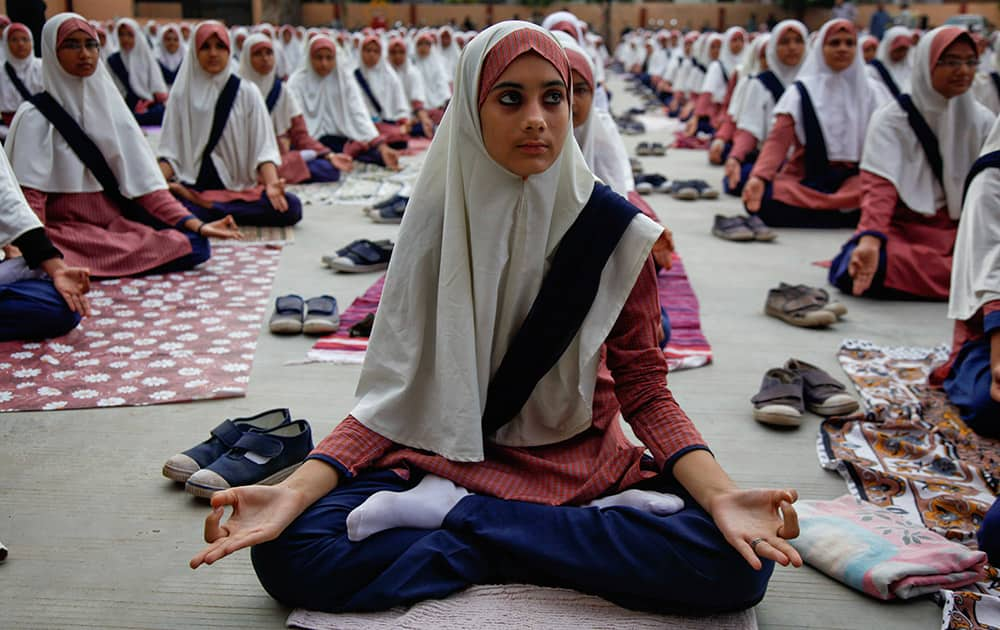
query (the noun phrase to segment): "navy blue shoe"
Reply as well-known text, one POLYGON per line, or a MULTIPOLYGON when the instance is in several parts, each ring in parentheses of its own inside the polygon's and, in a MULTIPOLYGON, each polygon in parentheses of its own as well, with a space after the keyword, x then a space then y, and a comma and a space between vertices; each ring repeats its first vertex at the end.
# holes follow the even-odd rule
POLYGON ((337 301, 333 296, 323 295, 306 300, 307 311, 303 326, 303 333, 307 335, 324 335, 336 333, 340 321, 337 301))
POLYGON ((369 217, 376 223, 393 224, 401 223, 408 199, 401 197, 397 197, 391 204, 377 208, 370 209, 368 212, 369 217))
POLYGON ((257 484, 266 485, 278 484, 298 468, 313 449, 313 444, 310 426, 306 420, 297 420, 263 432, 248 432, 243 434, 230 450, 210 464, 190 476, 186 483, 186 491, 198 497, 210 498, 213 493, 233 487, 257 484))
POLYGON ((198 470, 212 463, 225 453, 237 443, 244 433, 268 431, 277 427, 288 424, 291 420, 289 410, 285 408, 278 408, 262 412, 254 416, 243 418, 227 419, 211 431, 209 439, 183 452, 170 457, 163 466, 162 474, 171 480, 183 483, 198 470))

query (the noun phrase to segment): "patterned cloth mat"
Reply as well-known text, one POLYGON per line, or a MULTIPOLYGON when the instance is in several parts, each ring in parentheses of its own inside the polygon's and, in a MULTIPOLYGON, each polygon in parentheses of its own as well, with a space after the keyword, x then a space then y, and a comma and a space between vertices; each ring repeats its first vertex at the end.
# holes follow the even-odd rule
POLYGON ((394 172, 373 164, 356 163, 351 173, 344 174, 339 182, 329 183, 301 184, 287 187, 288 191, 299 196, 305 207, 341 204, 368 206, 390 198, 398 194, 408 195, 418 175, 423 162, 423 155, 404 155, 400 160, 401 170, 394 172))
POLYGON ((640 612, 625 609, 600 598, 566 589, 515 584, 474 586, 441 600, 426 600, 408 608, 400 607, 383 612, 333 614, 299 609, 292 612, 287 621, 287 626, 312 630, 423 630, 431 627, 437 630, 465 630, 471 628, 483 630, 578 630, 584 628, 626 628, 638 630, 700 630, 708 628, 715 630, 754 630, 758 628, 754 608, 735 613, 696 618, 640 612))
MULTIPOLYGON (((942 391, 928 386, 928 377, 935 367, 948 359, 948 346, 931 348, 885 347, 865 341, 845 340, 838 354, 841 365, 861 395, 866 412, 849 418, 834 418, 822 422, 817 445, 821 466, 841 473, 854 497, 885 507, 950 539, 974 547, 979 524, 994 500, 1000 479, 1000 441, 980 437, 968 428, 942 391)), ((985 628, 999 625, 979 623, 980 616, 998 620, 993 611, 1000 611, 1000 577, 997 570, 989 566, 987 580, 960 592, 942 591, 941 598, 946 605, 943 628, 985 628)))
POLYGON ((270 292, 281 250, 263 245, 236 246, 215 246, 212 258, 198 269, 183 272, 95 282, 89 295, 93 311, 71 334, 42 342, 0 342, 0 411, 24 411, 146 405, 241 396, 245 395, 262 320, 268 309, 270 292))
POLYGON ((294 228, 289 226, 238 226, 242 236, 242 240, 227 241, 219 239, 211 239, 216 248, 223 243, 234 245, 259 244, 290 244, 294 242, 294 228))
MULTIPOLYGON (((698 301, 688 279, 680 257, 675 254, 671 271, 661 270, 658 280, 658 289, 661 303, 666 307, 671 319, 671 339, 664 352, 671 371, 696 368, 709 364, 713 358, 711 348, 701 329, 698 301)), ((376 312, 385 279, 383 275, 342 314, 340 328, 337 333, 318 340, 307 355, 307 360, 343 364, 362 364, 369 339, 361 337, 350 338, 348 331, 355 323, 376 312)))

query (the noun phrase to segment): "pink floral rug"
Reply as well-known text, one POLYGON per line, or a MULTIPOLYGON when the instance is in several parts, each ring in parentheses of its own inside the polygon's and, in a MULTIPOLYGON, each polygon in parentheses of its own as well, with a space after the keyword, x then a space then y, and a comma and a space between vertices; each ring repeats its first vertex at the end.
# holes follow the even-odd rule
POLYGON ((146 405, 243 396, 248 383, 261 322, 268 309, 270 290, 282 250, 265 245, 213 246, 213 258, 193 271, 95 282, 89 296, 94 313, 66 336, 41 342, 0 342, 0 411, 27 411, 146 405))

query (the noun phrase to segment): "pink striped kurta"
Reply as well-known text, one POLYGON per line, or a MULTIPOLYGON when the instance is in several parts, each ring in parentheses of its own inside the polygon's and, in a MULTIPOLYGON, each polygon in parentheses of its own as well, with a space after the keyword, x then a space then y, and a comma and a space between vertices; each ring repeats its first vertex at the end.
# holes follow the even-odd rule
MULTIPOLYGON (((125 218, 117 205, 102 192, 50 194, 31 188, 22 189, 29 204, 45 225, 47 236, 63 254, 67 265, 88 268, 94 277, 118 277, 139 274, 192 253, 192 245, 184 233, 174 229, 156 230, 149 226, 125 218)), ((174 226, 190 214, 167 190, 160 190, 135 199, 151 216, 170 226, 174 226)))

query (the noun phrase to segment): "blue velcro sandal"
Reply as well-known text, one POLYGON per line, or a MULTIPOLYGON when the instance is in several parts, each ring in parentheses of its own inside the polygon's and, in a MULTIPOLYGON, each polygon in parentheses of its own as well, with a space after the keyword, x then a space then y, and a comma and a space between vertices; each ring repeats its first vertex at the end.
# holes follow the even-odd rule
POLYGON ((360 239, 337 251, 336 256, 323 259, 326 265, 336 271, 352 273, 377 271, 387 269, 393 247, 392 241, 372 241, 365 239, 360 239))
POLYGON ((297 420, 264 432, 245 432, 231 449, 212 463, 193 474, 186 482, 186 491, 198 497, 210 498, 213 493, 233 487, 257 484, 274 485, 285 479, 300 466, 313 448, 310 425, 304 420, 297 420))
POLYGON ((275 304, 275 310, 269 321, 269 331, 274 334, 298 334, 302 332, 305 305, 303 299, 297 295, 291 294, 277 297, 275 304))
POLYGON ((399 196, 393 203, 382 207, 369 210, 368 214, 371 220, 376 223, 389 224, 399 224, 402 220, 408 200, 399 196))
POLYGON ((306 304, 307 309, 303 329, 305 335, 324 335, 331 334, 337 331, 340 320, 337 301, 334 297, 327 295, 307 299, 306 304))
POLYGON ((251 417, 230 419, 224 421, 210 432, 210 438, 202 443, 169 458, 163 467, 162 474, 173 481, 184 483, 197 471, 213 462, 233 447, 246 432, 263 432, 287 424, 291 421, 289 411, 286 407, 266 411, 251 417))

